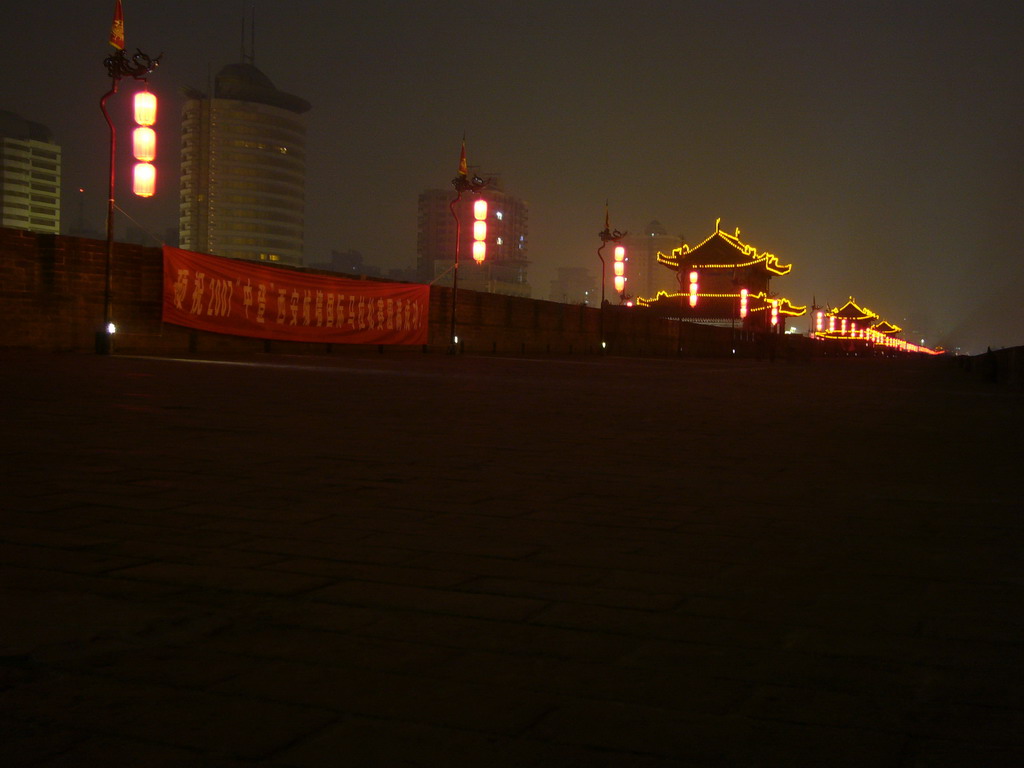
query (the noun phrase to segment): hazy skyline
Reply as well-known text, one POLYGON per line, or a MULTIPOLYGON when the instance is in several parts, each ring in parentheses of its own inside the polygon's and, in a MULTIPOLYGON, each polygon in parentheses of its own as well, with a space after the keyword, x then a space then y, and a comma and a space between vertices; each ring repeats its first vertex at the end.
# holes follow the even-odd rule
MULTIPOLYGON (((720 216, 722 228, 794 265, 792 274, 772 286, 798 304, 843 304, 849 296, 907 330, 908 338, 971 352, 1024 343, 1023 277, 1016 231, 1024 205, 1024 10, 1019 2, 756 3, 740 2, 509 4, 381 2, 354 12, 331 2, 257 2, 255 6, 255 63, 276 85, 313 103, 309 116, 306 239, 307 260, 352 247, 385 269, 415 264, 417 195, 426 188, 444 188, 455 173, 463 132, 471 163, 501 175, 506 190, 530 203, 529 275, 534 297, 544 299, 558 266, 600 267, 595 253, 608 199, 613 227, 638 233, 654 218, 693 245, 711 233, 720 216)), ((86 224, 102 229, 106 195, 107 129, 97 103, 110 84, 103 66, 114 0, 59 1, 8 10, 9 29, 19 31, 0 54, 6 76, 1 107, 48 126, 63 149, 63 219, 77 223, 80 186, 86 224)), ((165 54, 150 86, 161 97, 158 196, 147 201, 131 197, 122 171, 117 201, 131 217, 157 235, 176 225, 181 87, 203 88, 222 66, 241 60, 243 3, 124 1, 127 49, 165 54)), ((127 81, 111 108, 124 139, 129 136, 127 81)))

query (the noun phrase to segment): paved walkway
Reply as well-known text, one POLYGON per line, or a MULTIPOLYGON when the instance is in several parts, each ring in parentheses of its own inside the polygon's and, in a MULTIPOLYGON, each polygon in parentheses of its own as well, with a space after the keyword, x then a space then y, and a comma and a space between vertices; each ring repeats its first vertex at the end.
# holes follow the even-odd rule
POLYGON ((1021 393, 986 387, 945 362, 818 361, 809 363, 600 359, 534 360, 411 354, 256 358, 232 363, 3 353, 3 496, 0 505, 0 758, 5 766, 815 766, 1019 766, 1024 763, 1024 576, 1020 465, 1024 411, 1021 393))

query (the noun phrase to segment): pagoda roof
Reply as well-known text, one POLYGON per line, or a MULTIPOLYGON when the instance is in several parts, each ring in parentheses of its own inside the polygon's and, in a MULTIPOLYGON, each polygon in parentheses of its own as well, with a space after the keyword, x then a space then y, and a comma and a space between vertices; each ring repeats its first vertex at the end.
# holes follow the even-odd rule
POLYGON ((830 310, 826 315, 844 319, 857 321, 874 320, 878 320, 879 316, 870 310, 857 305, 853 297, 850 297, 845 305, 839 308, 830 310))
POLYGON ((779 314, 795 317, 799 317, 805 315, 807 311, 806 305, 802 306, 796 306, 787 298, 779 296, 777 300, 779 304, 778 308, 779 314))
POLYGON ((903 329, 884 320, 871 327, 871 329, 879 333, 887 335, 897 333, 902 331, 903 329))
POLYGON ((659 252, 657 256, 658 262, 675 271, 682 269, 684 264, 686 269, 734 269, 748 267, 760 268, 775 275, 786 275, 792 270, 792 264, 781 264, 776 256, 766 251, 758 252, 754 246, 742 242, 739 238, 740 230, 736 229, 734 234, 728 234, 719 229, 720 218, 716 223, 716 231, 696 246, 683 245, 679 248, 673 249, 670 256, 659 252))

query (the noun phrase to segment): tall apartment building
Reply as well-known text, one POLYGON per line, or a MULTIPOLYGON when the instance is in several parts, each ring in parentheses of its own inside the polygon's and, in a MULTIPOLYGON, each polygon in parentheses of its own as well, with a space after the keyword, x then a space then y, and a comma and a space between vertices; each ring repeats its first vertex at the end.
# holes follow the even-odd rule
POLYGON ((235 258, 298 265, 303 263, 304 237, 306 142, 305 114, 311 105, 303 99, 276 89, 269 78, 249 62, 225 66, 215 78, 213 97, 189 88, 182 123, 179 241, 181 248, 235 258))
MULTIPOLYGON (((526 297, 531 296, 531 287, 527 279, 528 207, 526 202, 507 193, 502 189, 500 177, 491 176, 489 185, 478 195, 464 193, 456 209, 461 227, 459 270, 459 286, 470 290, 526 297), (487 255, 483 264, 476 264, 472 257, 473 229, 473 203, 478 196, 488 202, 487 226, 487 255)), ((453 189, 432 189, 420 193, 418 203, 417 271, 420 280, 427 283, 435 281, 440 285, 452 285, 451 269, 454 263, 456 228, 450 205, 456 194, 453 189)))
POLYGON ((2 226, 23 229, 41 233, 59 234, 61 214, 61 147, 54 142, 49 130, 44 125, 26 120, 9 111, 0 111, 0 147, 2 151, 2 164, 0 168, 0 206, 2 210, 2 226))

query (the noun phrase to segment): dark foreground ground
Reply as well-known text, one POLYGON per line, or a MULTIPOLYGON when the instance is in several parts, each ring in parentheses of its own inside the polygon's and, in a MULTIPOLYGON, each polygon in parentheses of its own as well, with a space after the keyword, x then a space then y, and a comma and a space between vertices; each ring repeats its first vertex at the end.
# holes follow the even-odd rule
POLYGON ((6 766, 896 766, 1018 766, 1024 763, 1024 522, 1021 515, 1022 394, 982 383, 942 361, 831 360, 803 364, 605 359, 565 361, 406 355, 329 358, 268 357, 230 363, 7 353, 2 356, 3 489, 0 518, 0 761, 6 766))

